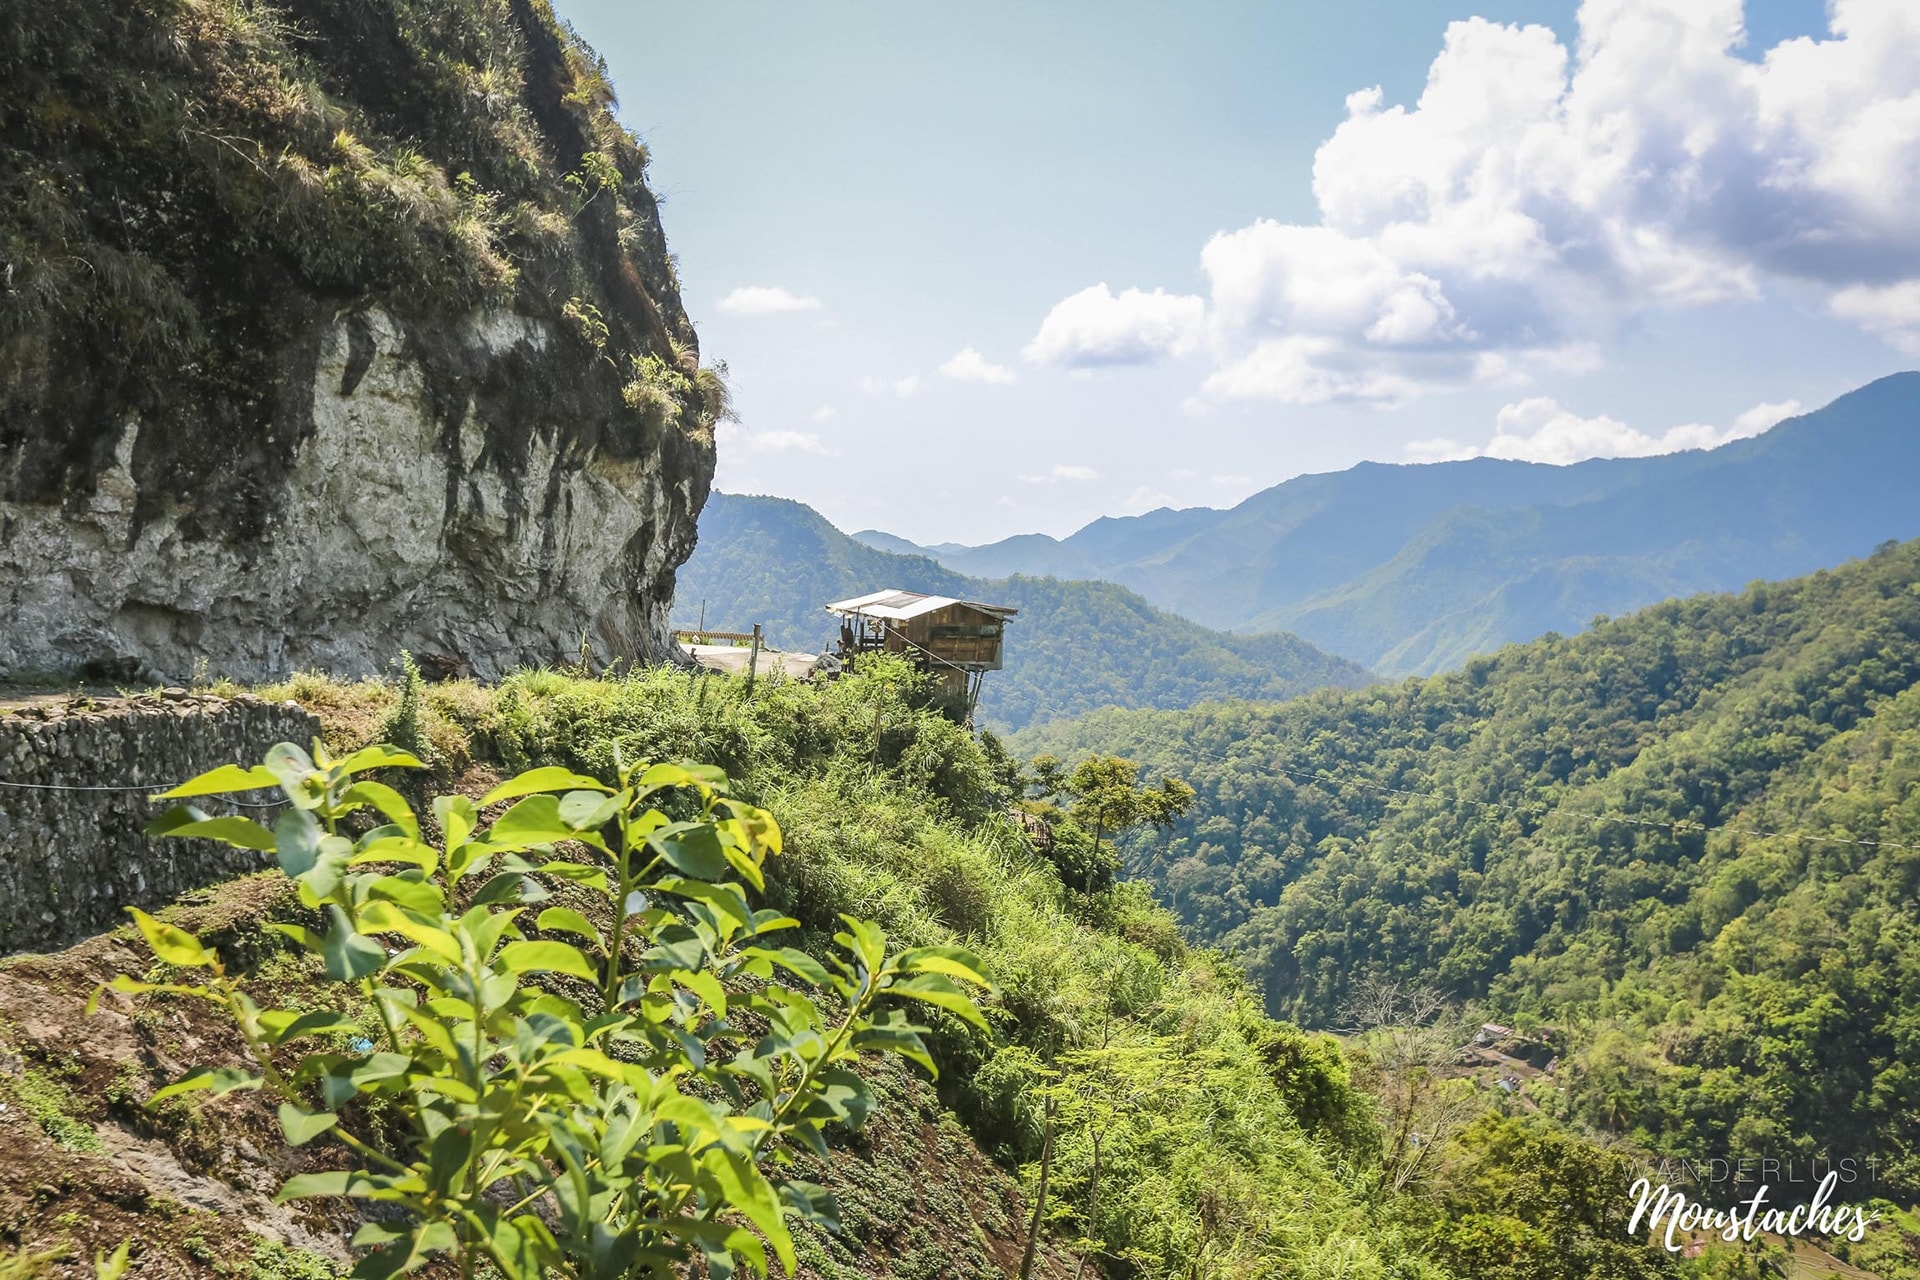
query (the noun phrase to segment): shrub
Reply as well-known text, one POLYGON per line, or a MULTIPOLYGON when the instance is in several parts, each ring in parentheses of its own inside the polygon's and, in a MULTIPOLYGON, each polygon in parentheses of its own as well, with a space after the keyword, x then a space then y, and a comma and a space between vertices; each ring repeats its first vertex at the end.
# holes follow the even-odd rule
POLYGON ((201 940, 134 909, 133 918, 157 958, 180 972, 173 983, 115 979, 112 990, 206 999, 226 1009, 252 1049, 255 1070, 198 1068, 150 1099, 263 1088, 276 1098, 286 1139, 296 1147, 326 1136, 346 1147, 351 1167, 290 1178, 281 1199, 343 1195, 380 1206, 355 1237, 358 1277, 392 1277, 449 1254, 467 1277, 484 1260, 510 1280, 557 1274, 587 1280, 661 1273, 699 1254, 710 1276, 730 1275, 739 1259, 764 1275, 768 1246, 792 1270, 791 1215, 833 1226, 837 1209, 826 1191, 780 1172, 795 1143, 825 1156, 824 1128, 863 1121, 872 1099, 855 1067, 862 1052, 897 1054, 934 1068, 902 1000, 939 1008, 985 1027, 963 984, 986 985, 970 953, 938 945, 893 952, 880 928, 846 915, 828 964, 775 941, 797 921, 749 903, 783 838, 769 813, 728 796, 725 776, 708 766, 614 764, 612 784, 554 765, 518 775, 479 801, 442 795, 431 805, 442 838, 431 843, 405 798, 371 774, 421 762, 386 745, 338 759, 281 743, 258 769, 224 766, 164 794, 185 799, 278 785, 291 804, 271 832, 249 819, 177 808, 154 825, 155 834, 209 838, 273 853, 326 929, 271 925, 320 958, 330 979, 355 985, 377 1014, 382 1032, 355 1052, 292 1051, 300 1042, 353 1028, 338 1011, 260 1008, 201 940), (406 1141, 386 1144, 343 1123, 343 1109, 364 1098, 405 1119, 406 1141), (513 805, 484 827, 479 810, 508 800, 513 805))

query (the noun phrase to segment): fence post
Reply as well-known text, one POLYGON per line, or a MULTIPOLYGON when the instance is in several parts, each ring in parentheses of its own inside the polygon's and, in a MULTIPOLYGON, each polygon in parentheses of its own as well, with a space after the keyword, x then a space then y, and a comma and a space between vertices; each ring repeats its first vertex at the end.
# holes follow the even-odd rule
POLYGON ((762 625, 757 623, 753 625, 749 666, 747 676, 746 695, 750 698, 752 694, 757 668, 758 656, 761 648, 762 632, 762 625))

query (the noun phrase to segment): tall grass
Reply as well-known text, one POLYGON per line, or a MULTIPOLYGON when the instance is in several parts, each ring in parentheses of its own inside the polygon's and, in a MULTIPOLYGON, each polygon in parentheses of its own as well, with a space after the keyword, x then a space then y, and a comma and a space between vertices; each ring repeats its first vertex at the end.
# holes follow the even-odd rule
MULTIPOLYGON (((904 665, 874 662, 862 674, 825 685, 763 679, 749 692, 743 681, 658 668, 593 679, 555 670, 524 670, 491 687, 456 681, 421 688, 416 715, 443 771, 468 762, 501 771, 552 763, 603 773, 619 758, 699 759, 724 766, 739 792, 773 811, 784 826, 786 853, 774 863, 767 896, 818 934, 833 930, 840 911, 876 920, 905 943, 961 942, 982 956, 996 985, 986 1036, 941 1016, 931 1041, 943 1073, 938 1087, 983 1148, 1033 1177, 1042 1139, 1042 1099, 1052 1092, 1058 1106, 1048 1229, 1109 1269, 1144 1276, 1436 1276, 1368 1206, 1365 1139, 1373 1114, 1332 1042, 1268 1022, 1238 975, 1220 956, 1186 951, 1169 917, 1133 882, 1093 895, 1072 892, 1007 815, 1015 784, 1004 762, 935 710, 921 677, 904 665)), ((304 676, 267 692, 295 698, 366 737, 395 714, 402 690, 377 683, 343 686, 304 676)))

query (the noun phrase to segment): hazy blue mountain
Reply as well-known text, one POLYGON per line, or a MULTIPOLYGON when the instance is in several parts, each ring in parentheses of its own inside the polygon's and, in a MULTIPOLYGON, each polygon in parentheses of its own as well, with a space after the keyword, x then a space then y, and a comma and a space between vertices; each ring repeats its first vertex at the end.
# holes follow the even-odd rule
POLYGON ((1713 449, 1648 458, 1595 460, 1564 467, 1489 459, 1422 465, 1362 464, 1346 471, 1297 477, 1225 510, 1198 508, 1095 521, 1062 541, 1033 534, 938 557, 962 572, 1106 578, 1132 588, 1155 604, 1219 629, 1291 631, 1389 674, 1431 673, 1507 642, 1580 629, 1595 615, 1626 612, 1674 595, 1737 588, 1755 579, 1792 577, 1866 553, 1882 542, 1920 534, 1920 372, 1886 377, 1757 437, 1713 449))
POLYGON ((1134 592, 1110 583, 1020 576, 988 581, 963 575, 924 555, 903 555, 869 545, 839 531, 811 508, 792 500, 713 493, 701 515, 699 548, 679 574, 673 624, 693 628, 704 613, 706 627, 745 631, 758 622, 776 647, 799 651, 819 650, 837 637, 838 625, 823 605, 888 586, 1017 606, 1022 611, 1009 630, 1005 669, 986 678, 981 709, 984 720, 1010 730, 1107 706, 1176 708, 1222 697, 1284 698, 1327 686, 1356 687, 1372 679, 1361 665, 1325 653, 1295 636, 1283 634, 1223 634, 1154 607, 1134 592))
MULTIPOLYGON (((852 539, 874 549, 901 555, 941 555, 940 549, 920 546, 903 537, 878 530, 870 529, 855 532, 849 535, 852 539)), ((961 544, 948 543, 939 545, 950 552, 966 550, 961 544)))

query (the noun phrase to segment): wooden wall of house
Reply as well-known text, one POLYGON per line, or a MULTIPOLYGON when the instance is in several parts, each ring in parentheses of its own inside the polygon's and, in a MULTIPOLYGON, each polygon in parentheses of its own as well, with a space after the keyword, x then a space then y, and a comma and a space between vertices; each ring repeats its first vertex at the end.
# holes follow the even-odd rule
POLYGON ((945 661, 975 669, 998 670, 1002 667, 1005 622, 1001 617, 957 603, 906 621, 901 628, 907 640, 945 661))

